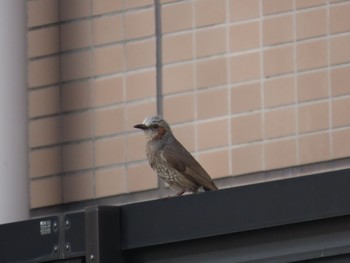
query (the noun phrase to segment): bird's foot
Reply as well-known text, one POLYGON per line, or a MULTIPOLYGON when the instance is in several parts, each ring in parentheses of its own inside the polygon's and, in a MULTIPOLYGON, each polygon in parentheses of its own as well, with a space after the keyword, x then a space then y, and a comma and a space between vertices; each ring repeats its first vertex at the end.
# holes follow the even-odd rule
POLYGON ((180 196, 184 194, 185 192, 186 191, 181 191, 177 193, 176 196, 180 196))
POLYGON ((166 199, 179 196, 183 195, 185 192, 186 191, 181 191, 179 192, 175 195, 169 195, 162 197, 162 199, 166 199))

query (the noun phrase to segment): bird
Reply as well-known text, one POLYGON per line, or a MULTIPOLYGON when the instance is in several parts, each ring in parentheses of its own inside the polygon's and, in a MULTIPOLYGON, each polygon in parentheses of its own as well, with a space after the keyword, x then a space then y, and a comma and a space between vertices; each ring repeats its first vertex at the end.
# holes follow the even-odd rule
POLYGON ((144 131, 146 138, 146 156, 151 167, 162 180, 169 185, 171 189, 177 192, 176 196, 181 196, 186 192, 197 193, 202 189, 205 191, 213 191, 218 189, 210 176, 194 157, 191 154, 175 137, 168 123, 163 119, 161 115, 153 115, 145 118, 142 124, 137 124, 133 127, 144 131))

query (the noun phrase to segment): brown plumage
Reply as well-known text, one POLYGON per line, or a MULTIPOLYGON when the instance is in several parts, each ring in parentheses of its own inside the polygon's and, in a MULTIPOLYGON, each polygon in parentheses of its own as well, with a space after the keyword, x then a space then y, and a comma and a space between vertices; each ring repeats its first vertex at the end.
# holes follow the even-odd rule
POLYGON ((207 172, 203 168, 196 160, 174 136, 167 122, 158 115, 155 116, 147 117, 142 124, 138 124, 134 126, 135 128, 142 129, 145 133, 147 141, 146 148, 146 155, 150 165, 160 178, 164 180, 171 188, 178 192, 177 195, 181 195, 186 192, 196 192, 202 187, 205 191, 218 190, 218 189, 207 172))

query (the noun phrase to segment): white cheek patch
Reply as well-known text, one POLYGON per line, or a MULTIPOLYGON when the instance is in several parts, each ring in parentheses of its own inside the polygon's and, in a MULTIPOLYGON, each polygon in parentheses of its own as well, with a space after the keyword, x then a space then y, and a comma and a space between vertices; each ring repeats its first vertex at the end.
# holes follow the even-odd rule
POLYGON ((144 132, 147 138, 151 139, 151 138, 153 135, 152 131, 147 129, 148 130, 144 130, 144 132))

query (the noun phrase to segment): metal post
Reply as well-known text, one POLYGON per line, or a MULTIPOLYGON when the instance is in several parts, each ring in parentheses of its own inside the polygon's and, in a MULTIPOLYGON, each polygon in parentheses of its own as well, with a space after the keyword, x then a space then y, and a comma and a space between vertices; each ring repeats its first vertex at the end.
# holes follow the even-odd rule
POLYGON ((29 214, 29 203, 27 167, 27 101, 26 78, 26 1, 20 0, 6 0, 1 1, 0 12, 0 55, 1 59, 0 64, 0 164, 1 173, 0 178, 0 218, 0 224, 9 222, 22 220, 28 218, 29 214))

